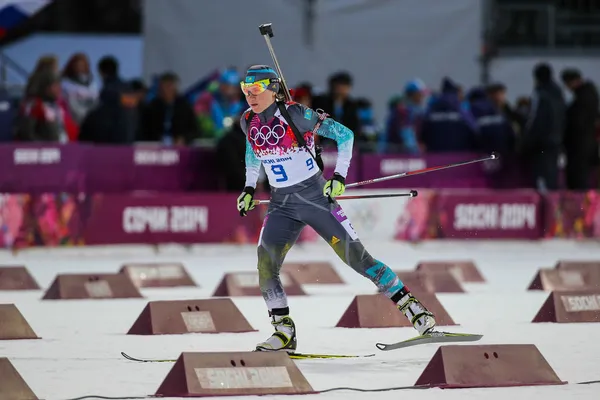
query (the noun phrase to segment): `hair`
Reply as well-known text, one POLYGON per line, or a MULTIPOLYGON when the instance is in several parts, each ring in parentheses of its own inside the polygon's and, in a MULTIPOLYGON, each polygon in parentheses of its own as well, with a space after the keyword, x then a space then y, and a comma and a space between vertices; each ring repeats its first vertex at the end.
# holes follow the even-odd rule
POLYGON ((147 90, 146 86, 143 81, 144 80, 138 79, 132 79, 130 82, 130 86, 132 90, 137 91, 143 91, 147 90))
POLYGON ((38 73, 49 70, 58 70, 58 60, 57 56, 53 55, 45 55, 40 57, 37 62, 32 75, 38 73))
POLYGON ((161 82, 175 83, 179 81, 179 78, 177 74, 171 71, 168 71, 160 75, 159 80, 161 82))
POLYGON ((495 83, 488 85, 486 88, 486 92, 489 94, 493 94, 506 91, 506 87, 504 84, 500 83, 495 83))
POLYGON ((332 87, 333 85, 340 84, 352 86, 353 82, 352 76, 347 72, 343 71, 341 71, 330 76, 329 81, 329 86, 332 87))
POLYGON ((114 77, 118 75, 119 71, 119 64, 116 58, 112 56, 104 56, 98 63, 98 70, 103 74, 107 76, 114 77))
POLYGON ((564 83, 569 83, 574 81, 579 80, 582 78, 581 72, 578 70, 574 68, 568 68, 563 70, 561 74, 561 78, 564 83))
POLYGON ((85 65, 85 73, 91 75, 91 72, 89 60, 86 54, 80 52, 72 55, 63 69, 61 76, 71 78, 75 77, 75 66, 78 61, 83 61, 85 65))
POLYGON ((533 74, 535 79, 539 82, 542 83, 547 83, 551 81, 552 79, 552 75, 553 73, 552 68, 549 64, 545 63, 538 63, 534 68, 533 74))
POLYGON ((25 98, 30 98, 28 97, 39 95, 40 91, 40 76, 45 75, 50 73, 55 75, 58 68, 58 58, 53 55, 46 55, 39 58, 36 64, 35 68, 33 72, 29 77, 25 89, 25 98))

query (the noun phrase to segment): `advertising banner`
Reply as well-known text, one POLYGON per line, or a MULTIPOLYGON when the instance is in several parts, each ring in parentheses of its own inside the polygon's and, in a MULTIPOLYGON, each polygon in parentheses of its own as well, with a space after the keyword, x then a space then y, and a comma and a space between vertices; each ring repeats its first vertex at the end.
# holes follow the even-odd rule
POLYGON ((547 238, 579 238, 600 237, 600 193, 595 191, 587 192, 560 192, 554 193, 544 196, 545 207, 544 208, 544 229, 543 236, 547 238))
MULTIPOLYGON (((127 194, 98 194, 94 195, 59 193, 25 194, 0 194, 0 248, 23 248, 35 246, 65 246, 122 244, 201 243, 257 243, 266 207, 261 205, 242 219, 235 209, 237 194, 217 193, 192 194, 179 192, 170 194, 138 192, 127 194)), ((416 241, 430 239, 493 239, 600 238, 600 192, 591 191, 586 193, 563 192, 542 196, 533 191, 444 190, 417 189, 419 193, 415 198, 402 197, 392 198, 340 200, 340 205, 359 238, 365 241, 416 241)), ((346 194, 359 194, 404 193, 405 189, 369 190, 348 190, 346 194)), ((313 242, 321 239, 310 227, 305 227, 300 237, 299 242, 313 242)))
POLYGON ((241 218, 236 209, 236 195, 226 194, 173 194, 95 195, 93 199, 93 210, 86 223, 84 236, 85 244, 142 243, 156 244, 163 243, 240 243, 257 242, 265 207, 260 207, 241 218))
POLYGON ((541 211, 541 198, 535 191, 511 191, 443 190, 438 193, 435 203, 435 215, 438 238, 459 239, 540 239, 543 229, 543 221, 541 211))
MULTIPOLYGON (((361 180, 371 179, 422 169, 446 165, 481 158, 482 154, 457 154, 449 153, 414 157, 394 155, 364 154, 361 159, 361 180)), ((413 188, 417 187, 426 188, 485 188, 488 180, 483 163, 466 165, 459 168, 443 170, 415 176, 391 180, 369 185, 373 188, 413 188)))

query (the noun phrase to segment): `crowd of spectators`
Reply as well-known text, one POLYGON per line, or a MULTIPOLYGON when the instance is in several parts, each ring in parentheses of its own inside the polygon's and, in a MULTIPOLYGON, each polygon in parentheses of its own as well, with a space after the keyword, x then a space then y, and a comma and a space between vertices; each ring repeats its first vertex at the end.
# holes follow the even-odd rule
MULTIPOLYGON (((401 93, 389 100, 385 121, 375 121, 370 100, 353 96, 353 76, 343 71, 331 75, 325 92, 316 92, 310 83, 300 83, 293 88, 293 99, 314 109, 321 109, 351 129, 355 135, 355 145, 360 151, 417 155, 448 152, 497 152, 508 159, 518 157, 527 160, 535 177, 534 185, 539 189, 556 189, 558 185, 558 160, 565 154, 568 189, 581 190, 589 187, 591 169, 598 160, 598 133, 600 108, 596 86, 575 69, 561 70, 559 85, 550 65, 538 64, 533 71, 535 82, 532 95, 520 97, 513 105, 508 102, 505 86, 500 83, 466 89, 446 76, 436 88, 429 88, 419 78, 406 82, 401 93), (573 99, 568 105, 563 94, 563 87, 571 92, 573 99)), ((40 59, 26 86, 14 124, 13 137, 18 141, 87 142, 102 144, 132 144, 136 142, 149 142, 176 145, 209 144, 216 147, 224 171, 231 160, 243 159, 245 144, 239 125, 240 114, 248 107, 239 85, 240 73, 232 68, 226 69, 202 91, 192 96, 182 94, 177 74, 166 71, 148 88, 142 80, 125 81, 120 77, 118 61, 109 55, 101 59, 94 71, 85 54, 78 53, 69 58, 61 72, 57 57, 45 56, 40 59)), ((244 184, 238 170, 225 180, 236 190, 244 184)), ((322 138, 320 144, 325 148, 336 146, 331 140, 322 138)))

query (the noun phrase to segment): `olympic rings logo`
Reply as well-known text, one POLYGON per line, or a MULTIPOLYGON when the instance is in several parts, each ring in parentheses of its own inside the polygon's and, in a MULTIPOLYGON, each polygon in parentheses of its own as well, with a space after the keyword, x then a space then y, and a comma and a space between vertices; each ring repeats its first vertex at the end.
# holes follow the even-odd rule
POLYGON ((261 126, 260 129, 256 127, 251 127, 249 136, 254 142, 256 146, 261 147, 267 144, 272 146, 278 144, 280 139, 285 136, 286 130, 281 124, 277 124, 272 127, 268 126, 261 126))

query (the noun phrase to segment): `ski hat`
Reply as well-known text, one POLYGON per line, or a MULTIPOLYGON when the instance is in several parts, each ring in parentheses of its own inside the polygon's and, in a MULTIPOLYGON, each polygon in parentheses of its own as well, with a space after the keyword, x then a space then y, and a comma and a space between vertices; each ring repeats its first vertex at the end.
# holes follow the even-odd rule
POLYGON ((247 71, 244 83, 249 84, 263 80, 270 79, 270 83, 267 87, 267 89, 278 93, 280 86, 278 73, 274 69, 266 65, 255 65, 250 67, 247 71))
POLYGON ((238 85, 241 78, 236 70, 229 69, 222 72, 219 78, 219 82, 222 83, 232 85, 238 85))
POLYGON ((425 83, 421 80, 417 78, 409 81, 405 84, 404 88, 404 92, 407 94, 412 94, 418 92, 425 92, 427 88, 426 87, 425 83))

